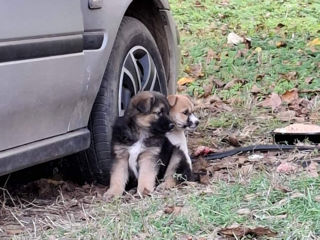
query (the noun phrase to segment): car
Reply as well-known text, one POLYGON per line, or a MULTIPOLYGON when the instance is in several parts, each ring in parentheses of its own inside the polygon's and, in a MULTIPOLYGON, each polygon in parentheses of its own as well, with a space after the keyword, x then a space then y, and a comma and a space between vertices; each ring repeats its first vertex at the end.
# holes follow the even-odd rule
POLYGON ((176 26, 170 11, 168 0, 54 0, 32 0, 28 1, 10 0, 2 3, 0 9, 0 176, 41 163, 71 155, 69 165, 70 171, 80 172, 78 176, 92 182, 108 184, 111 157, 111 131, 115 117, 123 115, 131 97, 141 90, 152 90, 167 94, 175 93, 179 59, 179 40, 176 26))

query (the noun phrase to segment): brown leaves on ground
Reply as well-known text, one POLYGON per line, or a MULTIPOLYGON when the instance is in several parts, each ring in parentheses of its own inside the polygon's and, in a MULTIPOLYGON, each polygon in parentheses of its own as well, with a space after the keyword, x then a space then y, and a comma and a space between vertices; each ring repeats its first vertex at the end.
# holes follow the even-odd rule
POLYGON ((211 49, 209 49, 207 53, 206 60, 206 65, 209 65, 212 60, 215 60, 220 61, 220 55, 216 52, 211 49))
POLYGON ((217 95, 211 95, 204 99, 204 98, 199 99, 196 101, 195 102, 195 110, 197 110, 202 109, 200 110, 208 109, 212 111, 213 112, 217 112, 232 111, 232 107, 224 101, 220 99, 217 95))
POLYGON ((289 162, 284 162, 282 163, 277 167, 276 172, 281 173, 288 174, 293 173, 298 169, 297 165, 289 162))
POLYGON ((172 205, 170 206, 166 206, 164 209, 164 213, 166 214, 170 214, 177 215, 181 212, 182 206, 176 206, 172 205))
POLYGON ((289 103, 287 104, 293 103, 293 102, 298 100, 299 96, 298 91, 296 88, 292 89, 287 91, 282 95, 281 96, 282 101, 289 103))
POLYGON ((280 42, 276 42, 276 46, 277 48, 286 47, 287 45, 288 44, 284 41, 278 41, 280 42))
POLYGON ((298 77, 298 73, 296 71, 292 71, 290 72, 289 72, 285 74, 280 74, 280 77, 287 80, 292 81, 297 79, 298 77))
POLYGON ((307 46, 311 47, 314 46, 319 46, 320 44, 320 38, 316 38, 314 39, 307 44, 307 46))
POLYGON ((271 95, 267 97, 268 98, 258 104, 259 105, 265 107, 271 107, 273 111, 279 107, 281 106, 282 102, 282 101, 279 95, 275 93, 272 93, 271 95))
POLYGON ((279 112, 276 116, 278 117, 276 118, 282 121, 292 121, 290 120, 295 119, 296 112, 292 110, 288 110, 288 111, 279 112))
MULTIPOLYGON (((275 93, 270 94, 266 99, 258 103, 257 106, 261 106, 267 108, 271 108, 276 115, 277 119, 287 122, 288 121, 301 122, 305 122, 307 118, 313 120, 311 115, 314 115, 316 111, 314 109, 316 98, 310 100, 306 98, 299 98, 299 90, 295 88, 292 89, 287 91, 283 95, 279 95, 275 93)), ((259 92, 256 90, 252 92, 259 92)), ((317 119, 317 117, 314 118, 317 119)))
POLYGON ((256 94, 261 92, 261 89, 259 88, 255 85, 253 85, 250 91, 251 93, 256 94))
POLYGON ((242 85, 246 83, 247 82, 243 79, 234 79, 230 81, 224 86, 225 91, 226 90, 227 90, 231 88, 237 84, 241 84, 242 85))
POLYGON ((204 75, 204 73, 202 71, 202 66, 199 62, 199 64, 193 64, 191 65, 186 67, 184 71, 192 77, 195 78, 203 77, 204 75))
POLYGON ((258 237, 264 236, 273 237, 277 236, 277 233, 273 231, 268 228, 264 227, 254 227, 252 228, 241 225, 235 224, 234 224, 229 227, 223 228, 218 231, 220 234, 235 238, 235 239, 244 237, 244 236, 248 235, 252 235, 258 237))
POLYGON ((233 32, 232 32, 228 34, 227 40, 227 44, 233 45, 237 45, 241 43, 244 43, 248 49, 251 48, 251 39, 246 37, 240 36, 233 32))
POLYGON ((316 178, 319 176, 318 171, 318 163, 314 162, 316 161, 311 161, 311 162, 307 168, 306 169, 309 175, 310 176, 316 178))
POLYGON ((177 83, 180 87, 181 86, 185 85, 189 83, 191 83, 196 79, 188 77, 187 77, 183 77, 179 79, 177 83))

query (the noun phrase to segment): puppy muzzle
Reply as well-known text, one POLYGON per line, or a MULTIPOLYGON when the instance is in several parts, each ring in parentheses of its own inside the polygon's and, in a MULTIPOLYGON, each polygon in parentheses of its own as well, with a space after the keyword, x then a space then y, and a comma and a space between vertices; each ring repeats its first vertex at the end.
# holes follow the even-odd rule
POLYGON ((188 119, 187 128, 192 130, 196 128, 199 124, 199 119, 193 114, 191 114, 188 119))

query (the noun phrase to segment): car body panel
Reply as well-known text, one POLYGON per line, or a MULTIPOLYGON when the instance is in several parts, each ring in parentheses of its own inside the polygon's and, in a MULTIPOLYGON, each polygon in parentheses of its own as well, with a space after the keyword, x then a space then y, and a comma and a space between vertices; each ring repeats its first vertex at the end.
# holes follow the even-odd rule
POLYGON ((43 36, 58 35, 65 35, 83 32, 83 22, 82 13, 80 7, 79 0, 53 0, 55 1, 47 0, 30 0, 26 1, 16 0, 1 2, 0 13, 0 41, 7 40, 12 40, 23 39, 31 37, 34 38, 43 36))
POLYGON ((66 54, 68 50, 65 46, 66 40, 74 36, 80 36, 81 42, 84 29, 81 9, 79 0, 54 0, 33 0, 27 1, 11 0, 1 4, 0 13, 0 43, 5 54, 15 55, 16 61, 13 56, 9 61, 0 63, 0 133, 1 137, 0 144, 0 151, 65 133, 71 130, 70 125, 72 114, 81 96, 84 83, 84 56, 82 45, 78 53, 66 54), (57 46, 57 53, 50 53, 57 56, 38 57, 46 46, 52 48, 57 46), (11 50, 5 53, 6 47, 11 50), (59 50, 64 47, 63 51, 59 50))
MULTIPOLYGON (((47 141, 87 127, 92 107, 96 98, 121 21, 132 1, 128 0, 104 0, 102 8, 94 9, 89 9, 87 0, 33 0, 27 1, 11 0, 2 3, 0 10, 0 47, 12 44, 23 44, 27 41, 41 41, 45 38, 61 38, 80 35, 82 38, 88 34, 103 36, 102 44, 96 49, 88 49, 82 48, 79 52, 62 54, 61 51, 56 54, 28 59, 13 60, 0 62, 0 167, 6 153, 15 149, 22 151, 35 143, 40 146, 42 141, 47 141)), ((168 75, 168 93, 174 93, 178 62, 176 45, 177 39, 175 25, 169 12, 169 5, 167 0, 154 0, 157 7, 164 17, 164 22, 170 54, 170 61, 174 67, 170 68, 168 75)), ((44 154, 42 159, 36 160, 43 162, 52 158, 45 159, 44 154)), ((31 162, 24 166, 32 166, 31 162)))

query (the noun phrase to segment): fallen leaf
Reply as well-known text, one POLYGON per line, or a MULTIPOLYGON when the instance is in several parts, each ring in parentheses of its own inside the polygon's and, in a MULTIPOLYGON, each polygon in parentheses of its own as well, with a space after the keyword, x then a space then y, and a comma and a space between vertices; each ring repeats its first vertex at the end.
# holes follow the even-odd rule
POLYGON ((196 79, 187 77, 183 77, 179 79, 177 83, 180 87, 181 86, 188 84, 189 83, 191 83, 196 79))
POLYGON ((164 213, 167 214, 171 214, 178 215, 181 211, 182 207, 180 206, 166 206, 164 210, 164 213))
POLYGON ((234 237, 235 236, 241 238, 247 235, 262 236, 276 237, 277 233, 272 231, 268 228, 264 227, 259 227, 251 228, 244 226, 236 224, 234 224, 229 227, 225 228, 219 230, 218 233, 225 235, 234 237))
POLYGON ((279 95, 275 93, 272 93, 270 96, 259 104, 260 105, 264 107, 271 107, 273 111, 274 110, 277 109, 281 104, 282 103, 281 99, 279 95))
POLYGON ((274 215, 263 216, 263 219, 283 219, 287 218, 287 214, 280 214, 282 215, 278 215, 272 216, 274 215))
POLYGON ((291 199, 300 198, 306 198, 305 194, 299 192, 295 192, 291 194, 290 197, 291 199))
POLYGON ((227 24, 223 24, 220 28, 222 35, 226 35, 228 31, 228 29, 229 29, 227 24))
POLYGON ((236 210, 238 211, 236 213, 240 215, 250 215, 251 214, 251 210, 247 208, 243 208, 243 209, 236 210))
POLYGON ((205 175, 200 175, 200 183, 204 184, 205 185, 211 184, 210 183, 210 179, 208 171, 205 175))
POLYGON ((222 100, 216 95, 212 95, 214 96, 209 96, 211 97, 207 100, 209 100, 209 104, 211 104, 217 102, 222 102, 222 100))
POLYGON ((314 78, 312 77, 308 77, 306 78, 305 79, 305 83, 309 84, 313 82, 314 78))
POLYGON ((214 85, 218 88, 223 88, 221 87, 225 86, 225 83, 219 79, 213 78, 211 79, 214 85))
POLYGON ((227 137, 229 138, 227 139, 229 143, 233 146, 238 147, 240 146, 240 144, 237 138, 235 137, 237 136, 231 135, 227 137))
POLYGON ((201 4, 201 2, 197 0, 196 0, 194 6, 202 9, 205 9, 205 6, 201 4))
POLYGON ((267 74, 259 74, 256 76, 256 80, 262 80, 265 76, 267 74))
POLYGON ((208 83, 210 84, 206 84, 203 88, 204 89, 204 93, 203 97, 205 97, 205 98, 211 95, 213 87, 213 84, 212 83, 208 83))
POLYGON ((246 176, 248 175, 252 172, 253 168, 253 165, 251 164, 247 165, 242 166, 239 170, 239 172, 242 176, 246 176))
POLYGON ((299 98, 298 91, 296 88, 286 91, 282 96, 281 94, 281 100, 290 104, 291 103, 294 101, 295 101, 299 98))
POLYGON ((206 65, 207 65, 214 59, 218 61, 220 61, 220 57, 219 56, 216 52, 211 49, 209 49, 207 53, 206 60, 206 65))
POLYGON ((208 146, 198 146, 195 151, 194 154, 195 158, 197 156, 205 156, 209 154, 210 153, 216 152, 215 151, 215 149, 207 147, 208 146))
POLYGON ((262 52, 262 48, 261 47, 257 47, 257 49, 256 47, 254 51, 258 53, 261 53, 262 52))
POLYGON ((252 162, 261 160, 265 157, 263 155, 257 154, 253 154, 249 156, 248 159, 248 160, 252 162))
POLYGON ((315 161, 311 161, 311 163, 309 165, 306 169, 311 177, 316 178, 319 176, 318 171, 318 165, 315 161))
POLYGON ((249 201, 250 201, 257 197, 257 194, 253 193, 249 194, 247 194, 244 196, 244 200, 249 201))
POLYGON ((8 234, 13 235, 19 234, 24 232, 26 230, 19 225, 15 225, 9 224, 11 225, 6 225, 5 224, 4 229, 8 234))
POLYGON ((245 81, 242 79, 234 79, 230 81, 224 86, 225 91, 226 90, 227 90, 231 88, 235 85, 239 83, 243 84, 245 81))
POLYGON ((283 41, 280 41, 276 43, 276 47, 279 48, 288 46, 287 45, 287 43, 283 41))
POLYGON ((251 93, 256 94, 261 92, 261 89, 259 88, 255 85, 253 85, 250 91, 251 93))
POLYGON ((193 77, 196 78, 201 77, 205 76, 204 75, 202 71, 202 65, 200 64, 193 64, 189 66, 188 65, 185 69, 185 72, 189 74, 193 77))
POLYGON ((311 41, 306 45, 310 47, 320 45, 320 39, 319 38, 315 38, 315 39, 311 41))
POLYGON ((244 38, 240 36, 233 32, 232 32, 228 34, 227 41, 228 44, 237 45, 240 43, 243 43, 244 42, 244 38))
POLYGON ((229 4, 229 0, 222 0, 219 4, 223 6, 228 6, 229 4))
POLYGON ((206 171, 206 170, 209 166, 208 160, 207 162, 204 158, 200 158, 193 162, 192 166, 193 172, 202 172, 206 171))
POLYGON ((249 38, 244 38, 244 43, 246 47, 246 49, 251 49, 251 39, 249 38))
POLYGON ((246 49, 242 49, 238 50, 236 56, 235 54, 235 58, 240 58, 246 56, 248 52, 248 49, 244 48, 246 49))
POLYGON ((281 185, 277 185, 273 187, 275 188, 274 189, 282 192, 285 193, 291 192, 291 190, 287 187, 281 185))
POLYGON ((297 170, 297 166, 295 164, 287 162, 284 162, 282 163, 277 167, 276 172, 280 173, 289 174, 295 172, 297 170))
POLYGON ((298 72, 294 71, 290 71, 292 72, 289 72, 285 74, 281 73, 283 74, 280 74, 281 78, 292 81, 292 80, 296 80, 298 76, 298 72))
POLYGON ((296 112, 291 110, 289 110, 287 111, 281 112, 277 114, 277 119, 281 120, 282 121, 290 121, 295 118, 295 116, 296 112))
POLYGON ((277 28, 282 28, 287 25, 280 23, 277 25, 277 28))
POLYGON ((183 52, 182 54, 184 57, 188 57, 190 55, 188 51, 183 52))

